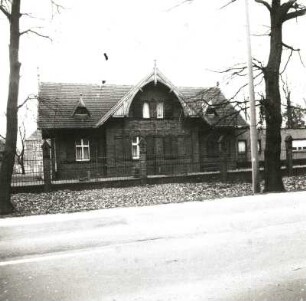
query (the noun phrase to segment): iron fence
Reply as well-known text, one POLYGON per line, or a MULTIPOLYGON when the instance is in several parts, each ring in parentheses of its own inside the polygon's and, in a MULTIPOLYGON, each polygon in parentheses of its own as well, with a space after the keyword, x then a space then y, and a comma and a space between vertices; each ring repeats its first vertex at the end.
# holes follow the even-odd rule
MULTIPOLYGON (((180 156, 175 157, 173 156, 148 156, 134 160, 129 157, 122 157, 118 158, 108 157, 99 157, 91 161, 78 162, 74 161, 51 162, 50 170, 51 182, 54 184, 59 183, 92 182, 101 181, 124 180, 145 177, 157 177, 170 176, 191 175, 205 173, 216 173, 225 170, 243 170, 251 168, 251 155, 249 151, 244 154, 226 154, 222 156, 215 154, 215 156, 204 156, 200 154, 196 155, 197 161, 190 157, 180 156)), ((41 157, 38 159, 24 160, 24 168, 16 163, 12 179, 12 186, 40 185, 44 184, 44 176, 43 161, 41 157)), ((292 162, 294 167, 302 166, 306 166, 306 151, 292 151, 292 162)), ((287 166, 285 150, 282 150, 281 160, 283 168, 287 166)), ((259 163, 260 167, 264 167, 263 154, 259 155, 259 163)))

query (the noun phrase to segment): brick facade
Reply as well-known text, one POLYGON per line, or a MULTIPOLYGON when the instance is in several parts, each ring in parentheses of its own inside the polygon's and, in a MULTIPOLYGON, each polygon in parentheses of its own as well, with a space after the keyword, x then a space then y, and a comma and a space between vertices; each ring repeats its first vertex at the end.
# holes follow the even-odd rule
POLYGON ((233 129, 218 129, 213 130, 202 120, 198 118, 185 118, 180 104, 173 94, 169 93, 167 89, 149 85, 146 90, 137 94, 130 107, 130 113, 128 117, 110 118, 102 127, 95 129, 76 129, 56 130, 52 131, 53 167, 53 174, 59 179, 98 177, 107 177, 130 176, 139 174, 140 158, 132 159, 132 137, 139 137, 145 144, 146 175, 179 174, 197 172, 210 171, 218 169, 220 161, 218 140, 222 135, 226 137, 225 148, 228 155, 230 167, 234 167, 236 160, 236 141, 233 129), (89 139, 90 161, 76 162, 76 140, 82 139, 89 139), (150 113, 150 118, 143 119, 142 109, 145 102, 149 103, 150 113), (158 103, 163 103, 163 118, 157 118, 156 109, 158 103))

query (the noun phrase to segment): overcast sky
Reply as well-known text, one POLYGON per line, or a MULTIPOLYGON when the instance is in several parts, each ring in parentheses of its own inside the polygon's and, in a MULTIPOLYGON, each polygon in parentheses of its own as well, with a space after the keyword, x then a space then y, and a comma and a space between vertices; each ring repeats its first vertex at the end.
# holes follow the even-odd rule
MULTIPOLYGON (((187 3, 176 7, 180 0, 87 0, 85 5, 83 0, 57 0, 67 7, 51 20, 52 13, 48 0, 24 0, 23 11, 32 13, 41 19, 24 18, 22 25, 23 29, 34 26, 44 26, 37 30, 52 37, 52 42, 32 35, 22 36, 20 58, 22 64, 21 79, 20 102, 29 94, 37 92, 37 67, 42 81, 100 83, 103 79, 108 83, 135 84, 150 72, 156 58, 158 67, 176 86, 200 86, 205 87, 214 86, 218 80, 222 89, 228 98, 234 89, 234 85, 226 79, 223 75, 209 70, 221 70, 240 62, 246 62, 244 1, 240 0, 220 11, 221 6, 228 2, 223 0, 194 0, 192 4, 187 3), (105 60, 103 53, 108 53, 109 61, 105 60)), ((268 14, 265 8, 251 0, 250 3, 253 55, 263 61, 267 59, 269 41, 267 37, 259 37, 254 35, 267 33, 268 14)), ((7 99, 8 57, 8 27, 6 19, 1 15, 0 22, 0 133, 4 134, 5 117, 4 113, 7 99)), ((298 21, 289 21, 284 27, 285 43, 303 49, 301 53, 306 65, 306 16, 298 21)), ((303 99, 306 95, 306 70, 295 56, 288 74, 288 80, 293 90, 293 100, 304 105, 303 99)), ((35 123, 27 121, 29 126, 28 135, 35 127, 35 123)))

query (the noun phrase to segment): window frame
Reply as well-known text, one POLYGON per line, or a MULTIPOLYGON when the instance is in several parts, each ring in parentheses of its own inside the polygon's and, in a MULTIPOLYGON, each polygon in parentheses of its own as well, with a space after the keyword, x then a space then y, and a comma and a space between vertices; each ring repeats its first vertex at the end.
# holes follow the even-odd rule
POLYGON ((88 138, 81 138, 75 141, 75 157, 77 162, 86 162, 90 161, 90 142, 88 138), (88 149, 88 158, 85 158, 85 154, 84 150, 87 149, 88 149), (78 154, 78 149, 81 149, 81 156, 79 159, 78 154), (87 143, 83 143, 85 142, 86 139, 87 141, 87 143), (79 144, 77 143, 80 142, 79 144))
POLYGON ((138 136, 136 136, 132 138, 131 143, 132 141, 131 146, 132 161, 133 160, 139 160, 140 158, 140 137, 138 136), (136 151, 136 155, 134 155, 134 150, 133 152, 134 148, 136 151), (134 140, 134 139, 136 139, 135 143, 134 140))
POLYGON ((245 156, 247 153, 247 141, 244 139, 240 139, 242 140, 238 140, 237 143, 237 151, 238 155, 243 156, 245 156), (244 150, 242 151, 240 151, 239 146, 240 143, 243 143, 244 145, 244 150))
POLYGON ((292 151, 295 152, 306 152, 306 139, 293 139, 292 142, 292 151))
POLYGON ((257 142, 257 149, 259 154, 263 153, 262 152, 262 143, 261 139, 258 139, 257 142))
POLYGON ((164 119, 164 102, 157 102, 156 107, 156 118, 159 119, 164 119), (162 114, 159 114, 160 113, 162 114))
POLYGON ((150 119, 150 107, 149 102, 145 102, 143 103, 142 114, 142 118, 145 119, 150 119))

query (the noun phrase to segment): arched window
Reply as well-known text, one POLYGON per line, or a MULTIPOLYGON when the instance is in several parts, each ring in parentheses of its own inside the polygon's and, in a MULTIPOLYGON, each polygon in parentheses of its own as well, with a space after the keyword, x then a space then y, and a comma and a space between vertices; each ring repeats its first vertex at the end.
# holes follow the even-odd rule
POLYGON ((164 117, 164 106, 163 102, 158 102, 156 108, 157 114, 157 118, 159 119, 163 119, 164 117))
POLYGON ((147 119, 150 118, 150 112, 149 103, 145 102, 143 105, 143 118, 147 119))

